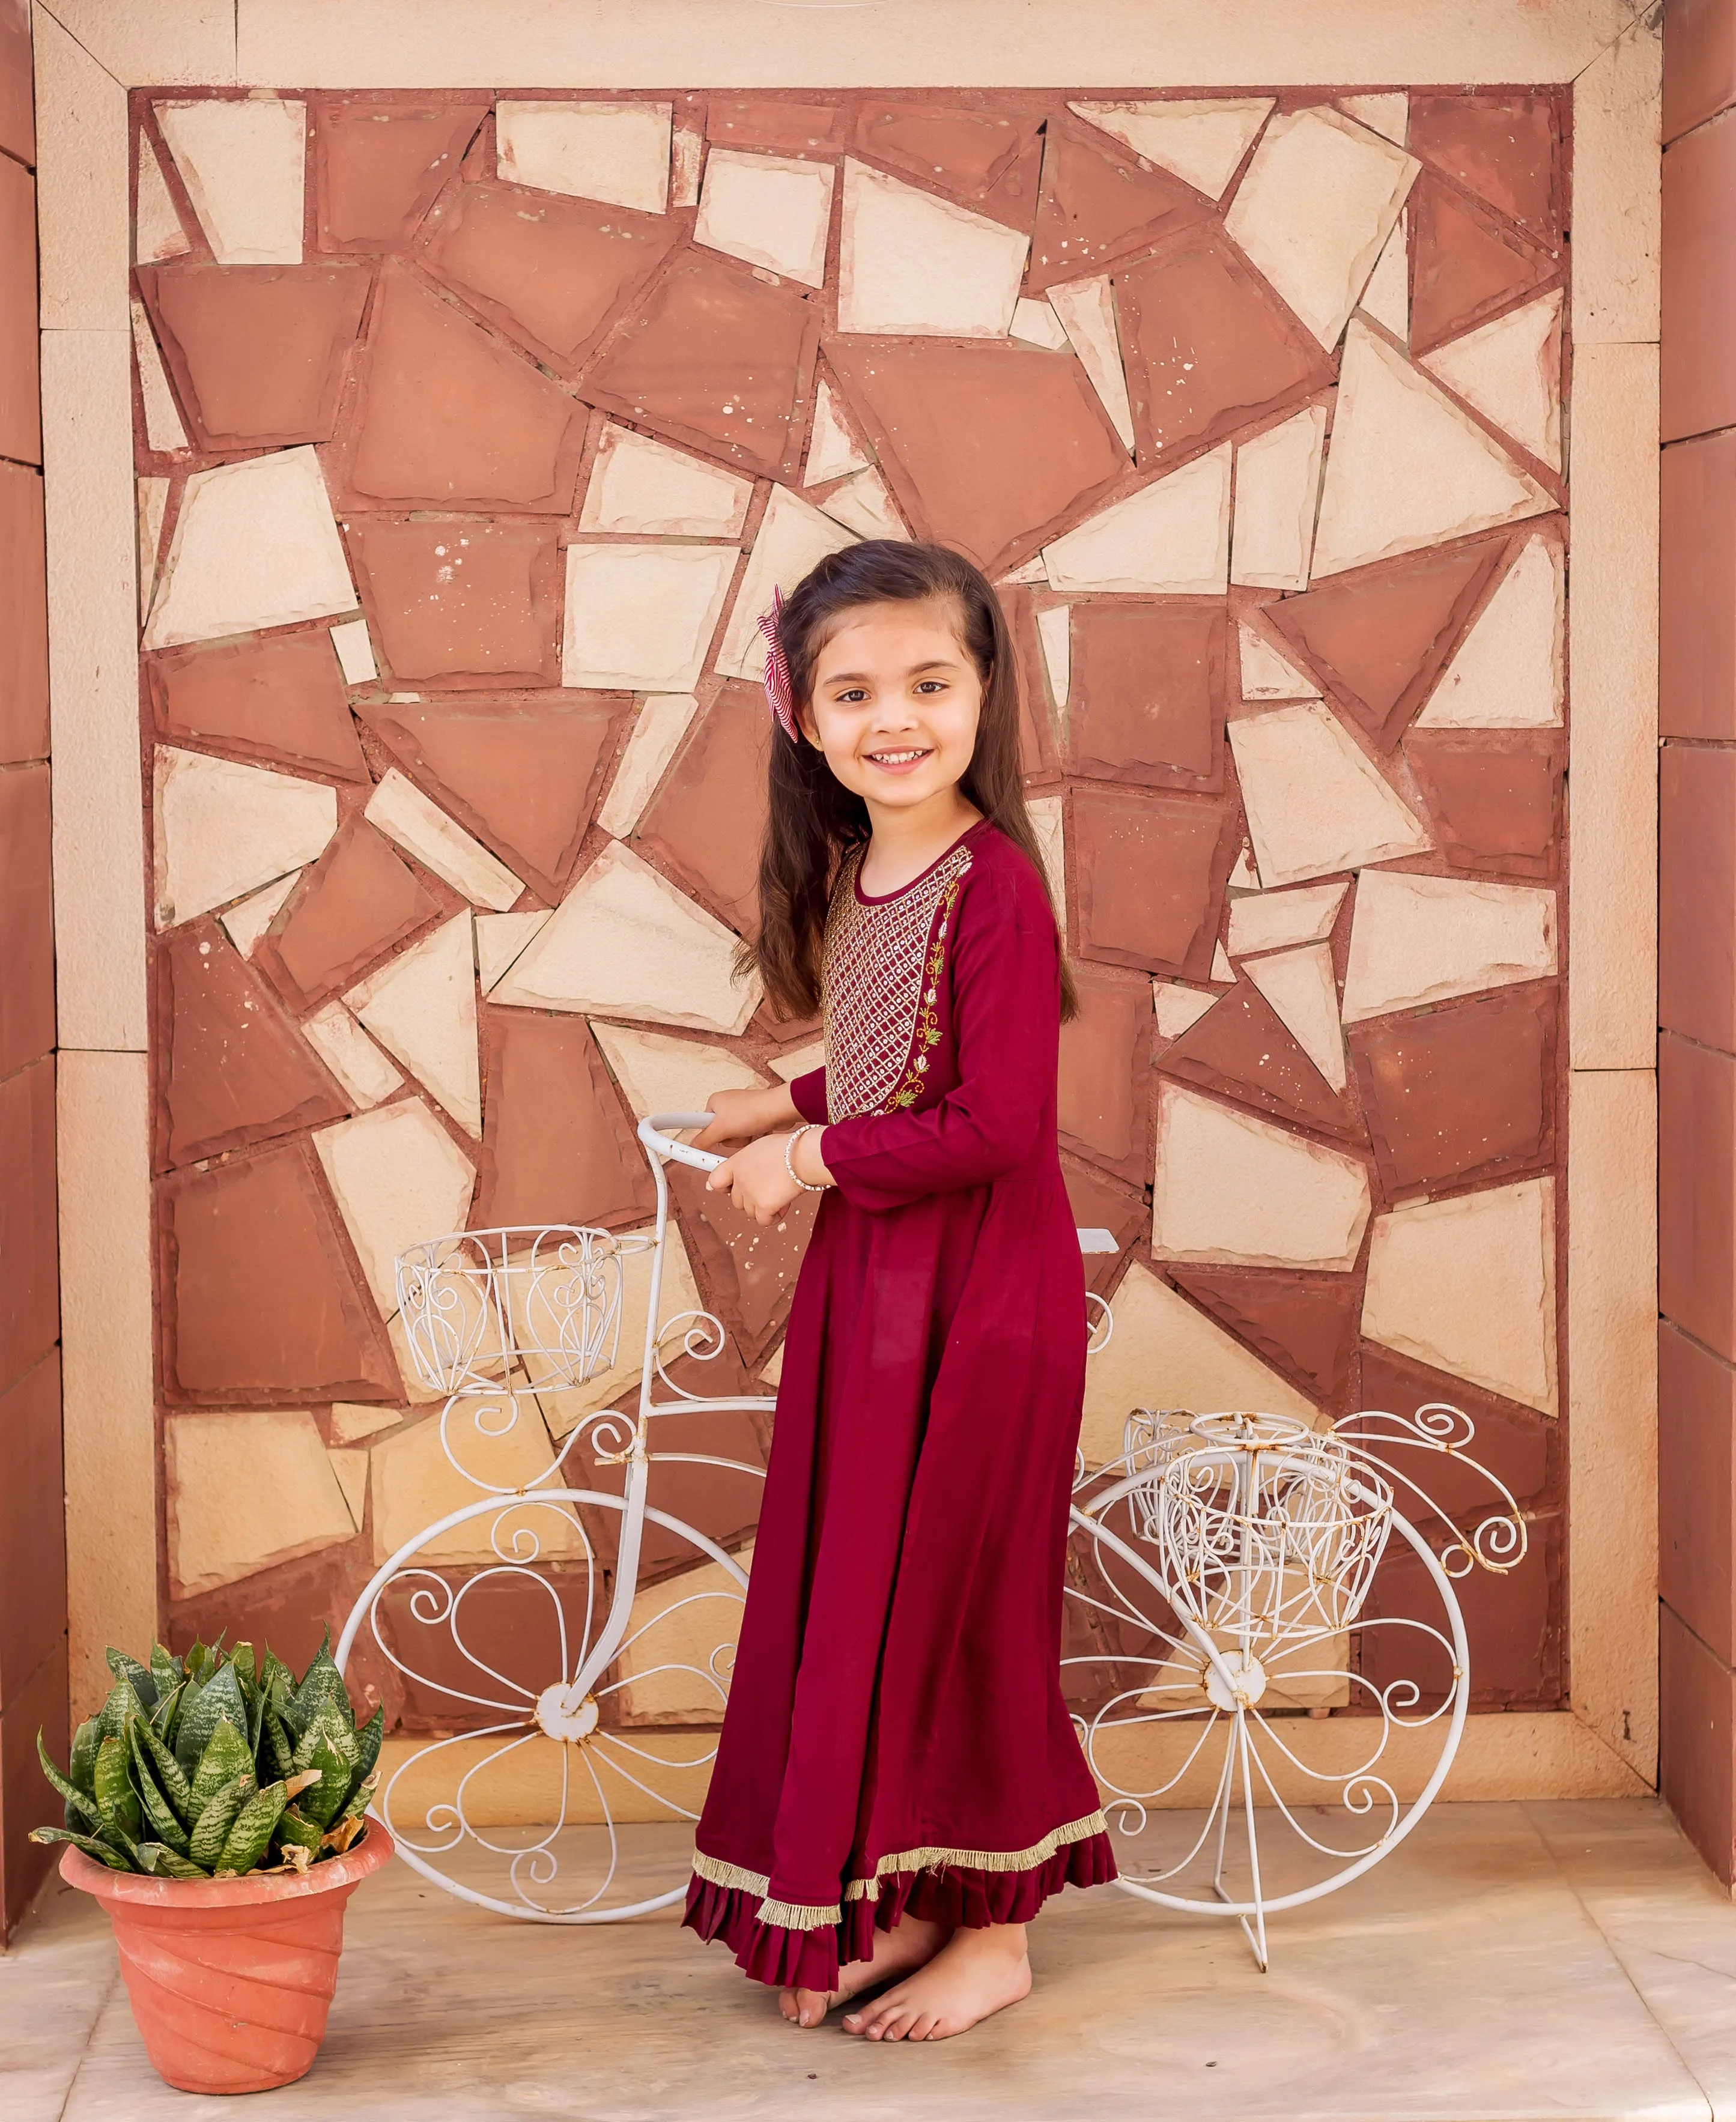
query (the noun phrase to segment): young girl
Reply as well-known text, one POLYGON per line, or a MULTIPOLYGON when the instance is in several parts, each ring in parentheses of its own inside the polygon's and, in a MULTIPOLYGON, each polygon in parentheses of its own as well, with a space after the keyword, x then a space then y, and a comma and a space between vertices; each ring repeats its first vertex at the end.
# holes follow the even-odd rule
POLYGON ((790 1016, 823 1005, 826 1067, 772 1090, 716 1093, 701 1147, 740 1146, 707 1181, 764 1224, 807 1190, 826 1190, 792 1302, 769 1471, 728 1711, 698 1840, 685 1921, 706 1939, 723 1937, 751 1977, 782 1986, 784 2016, 807 2027, 859 1992, 904 1977, 843 2022, 870 2039, 941 2039, 1021 1998, 1031 1985, 1024 1927, 1051 1892, 1115 1877, 1104 1819, 1059 1687, 1063 1566, 1088 1339, 1082 1259, 1056 1152, 1057 1031, 1073 993, 1021 788, 1017 674, 1005 620, 983 575, 945 549, 868 540, 821 561, 765 627, 774 731, 758 934, 742 955, 790 1016))

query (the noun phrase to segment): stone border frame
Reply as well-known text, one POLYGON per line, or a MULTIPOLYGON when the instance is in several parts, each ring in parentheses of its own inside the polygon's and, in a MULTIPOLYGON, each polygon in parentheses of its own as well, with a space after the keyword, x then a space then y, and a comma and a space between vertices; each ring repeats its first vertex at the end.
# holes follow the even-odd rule
POLYGON ((288 88, 973 86, 1107 82, 1232 91, 1253 81, 1336 88, 1567 83, 1573 88, 1573 348, 1569 656, 1574 886, 1570 906, 1568 1345, 1570 1710, 1471 1719, 1446 1796, 1523 1798, 1638 1795, 1657 1783, 1656 1012, 1659 189, 1662 26, 1633 0, 1570 0, 1543 10, 1508 0, 1039 0, 1022 11, 1017 38, 985 39, 985 16, 999 0, 648 0, 631 12, 526 0, 36 0, 35 12, 59 1059, 58 1147, 72 1695, 86 1714, 107 1686, 103 1648, 150 1639, 161 1606, 158 1531, 162 1513, 152 1373, 146 941, 130 340, 128 89, 240 84, 288 88))

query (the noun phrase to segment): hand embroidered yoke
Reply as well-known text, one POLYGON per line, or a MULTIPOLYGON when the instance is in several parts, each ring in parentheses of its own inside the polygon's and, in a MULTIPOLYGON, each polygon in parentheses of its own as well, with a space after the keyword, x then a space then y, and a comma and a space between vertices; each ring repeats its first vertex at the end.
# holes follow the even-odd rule
POLYGON ((1082 1260, 1056 1151, 1059 943, 1042 885, 1022 853, 985 820, 900 893, 864 898, 854 855, 842 866, 826 927, 823 975, 827 1066, 791 1086, 803 1117, 827 1123, 821 1149, 838 1184, 822 1201, 792 1302, 763 1507, 728 1711, 701 1823, 685 1921, 762 1981, 825 1989, 906 1910, 959 1926, 1025 1920, 1065 1884, 1093 1885, 1116 1875, 1096 1788, 1063 1703, 1059 1674, 1064 1559, 1088 1338, 1082 1260))

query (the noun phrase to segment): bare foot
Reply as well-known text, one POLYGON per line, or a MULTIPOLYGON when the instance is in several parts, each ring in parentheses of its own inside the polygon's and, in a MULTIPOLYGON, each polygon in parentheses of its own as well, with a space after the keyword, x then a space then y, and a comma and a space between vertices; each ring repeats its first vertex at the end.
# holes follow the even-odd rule
POLYGON ((786 1988, 779 1992, 779 2009, 786 2019, 805 2028, 821 2024, 829 2011, 867 1989, 921 1966, 935 1956, 945 1943, 949 1933, 939 1923, 906 1915, 890 1930, 876 1930, 873 1952, 869 1959, 847 1963, 840 1968, 839 1986, 830 1992, 786 1988))
POLYGON ((962 2033, 990 2015, 1025 1998, 1032 1983, 1024 1925, 995 1925, 980 1928, 961 1928, 919 1971, 861 2009, 845 2015, 845 2031, 872 2040, 939 2040, 962 2033))

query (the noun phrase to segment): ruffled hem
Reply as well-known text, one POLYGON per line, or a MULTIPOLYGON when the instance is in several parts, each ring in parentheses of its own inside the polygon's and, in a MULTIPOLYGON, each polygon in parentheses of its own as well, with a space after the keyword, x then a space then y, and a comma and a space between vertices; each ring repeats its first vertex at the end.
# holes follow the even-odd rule
POLYGON ((859 1893, 842 1901, 839 1921, 798 1929, 762 1920, 763 1891, 721 1884, 695 1872, 689 1885, 683 1923, 705 1942, 722 1940, 749 1977, 770 1985, 827 1990, 836 1988, 840 1965, 871 1956, 876 1929, 891 1929, 905 1914, 957 1928, 1028 1922, 1048 1898, 1069 1886, 1088 1887, 1111 1882, 1118 1876, 1107 1832, 1098 1831, 1056 1849, 1044 1860, 1019 1871, 943 1864, 878 1875, 877 1895, 859 1893))

